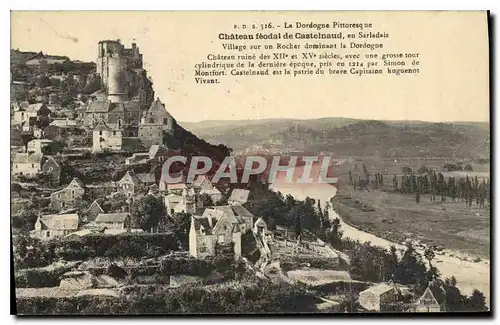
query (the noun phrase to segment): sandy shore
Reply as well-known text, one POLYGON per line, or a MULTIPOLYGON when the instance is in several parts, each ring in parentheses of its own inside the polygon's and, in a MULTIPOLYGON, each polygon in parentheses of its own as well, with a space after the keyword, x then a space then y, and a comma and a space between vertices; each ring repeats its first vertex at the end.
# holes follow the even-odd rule
MULTIPOLYGON (((446 250, 440 255, 436 254, 434 265, 437 267, 443 278, 455 276, 459 289, 465 294, 470 295, 474 289, 479 289, 485 296, 489 307, 490 301, 490 260, 483 260, 476 263, 472 261, 475 257, 467 257, 468 261, 463 260, 465 255, 457 251, 446 250)), ((307 197, 321 200, 323 207, 331 198, 335 196, 336 188, 327 184, 310 184, 301 186, 285 184, 273 184, 271 188, 282 193, 284 195, 290 194, 296 198, 302 200, 307 197)), ((364 242, 371 242, 371 244, 389 249, 391 245, 399 249, 403 249, 406 247, 400 243, 395 243, 358 229, 344 222, 333 209, 330 208, 329 215, 334 218, 337 217, 341 220, 341 228, 345 237, 364 242)), ((424 250, 417 249, 422 255, 424 250)))

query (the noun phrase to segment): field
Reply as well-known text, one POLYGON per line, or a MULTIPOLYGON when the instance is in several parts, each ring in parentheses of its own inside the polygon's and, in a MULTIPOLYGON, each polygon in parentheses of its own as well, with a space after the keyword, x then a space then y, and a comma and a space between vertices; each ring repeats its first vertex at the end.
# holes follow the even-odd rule
POLYGON ((466 206, 465 202, 452 202, 449 198, 445 203, 437 202, 432 203, 427 195, 423 195, 419 204, 415 202, 414 196, 380 191, 355 191, 348 186, 344 186, 337 194, 334 207, 345 221, 367 231, 396 242, 403 242, 408 238, 417 240, 425 244, 432 244, 443 248, 456 250, 470 255, 490 258, 490 213, 489 204, 484 208, 477 208, 474 203, 472 207, 466 206))

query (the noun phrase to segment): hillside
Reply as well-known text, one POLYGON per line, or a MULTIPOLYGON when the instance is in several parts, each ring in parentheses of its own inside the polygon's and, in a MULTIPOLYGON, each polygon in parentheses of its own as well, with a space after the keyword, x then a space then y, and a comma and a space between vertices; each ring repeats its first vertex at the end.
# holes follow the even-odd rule
POLYGON ((222 143, 241 153, 249 153, 262 151, 273 152, 293 151, 328 152, 341 156, 364 156, 409 157, 425 156, 442 157, 484 158, 489 157, 490 136, 489 123, 468 122, 444 123, 434 123, 419 121, 375 121, 338 118, 324 118, 309 120, 277 119, 244 121, 206 121, 195 123, 184 123, 185 127, 208 141, 222 143))

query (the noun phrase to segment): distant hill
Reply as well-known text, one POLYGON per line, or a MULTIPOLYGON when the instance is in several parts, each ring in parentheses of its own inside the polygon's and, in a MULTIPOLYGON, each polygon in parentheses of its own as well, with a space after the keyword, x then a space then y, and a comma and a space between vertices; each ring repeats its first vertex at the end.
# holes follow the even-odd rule
POLYGON ((420 157, 425 156, 439 157, 482 158, 489 157, 490 136, 489 123, 472 122, 436 123, 417 121, 381 121, 340 118, 323 118, 309 120, 287 119, 247 120, 231 121, 204 121, 196 123, 182 123, 185 128, 210 142, 220 142, 234 149, 236 153, 253 153, 261 151, 278 153, 288 151, 329 152, 342 156, 420 157))

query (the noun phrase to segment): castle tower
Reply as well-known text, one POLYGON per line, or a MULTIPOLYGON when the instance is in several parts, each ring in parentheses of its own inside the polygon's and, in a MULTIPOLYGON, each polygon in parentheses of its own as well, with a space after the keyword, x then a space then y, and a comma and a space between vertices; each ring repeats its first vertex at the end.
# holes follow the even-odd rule
POLYGON ((127 64, 126 59, 115 53, 110 57, 108 59, 108 81, 107 85, 108 91, 108 99, 113 103, 121 103, 127 101, 128 99, 127 73, 126 68, 127 64))
POLYGON ((132 48, 126 48, 121 44, 119 40, 106 40, 98 42, 98 54, 96 67, 97 73, 101 78, 103 85, 107 88, 108 100, 114 103, 121 103, 130 100, 129 95, 128 82, 127 78, 129 73, 135 69, 142 69, 142 54, 140 54, 139 49, 135 43, 132 44, 132 48))

